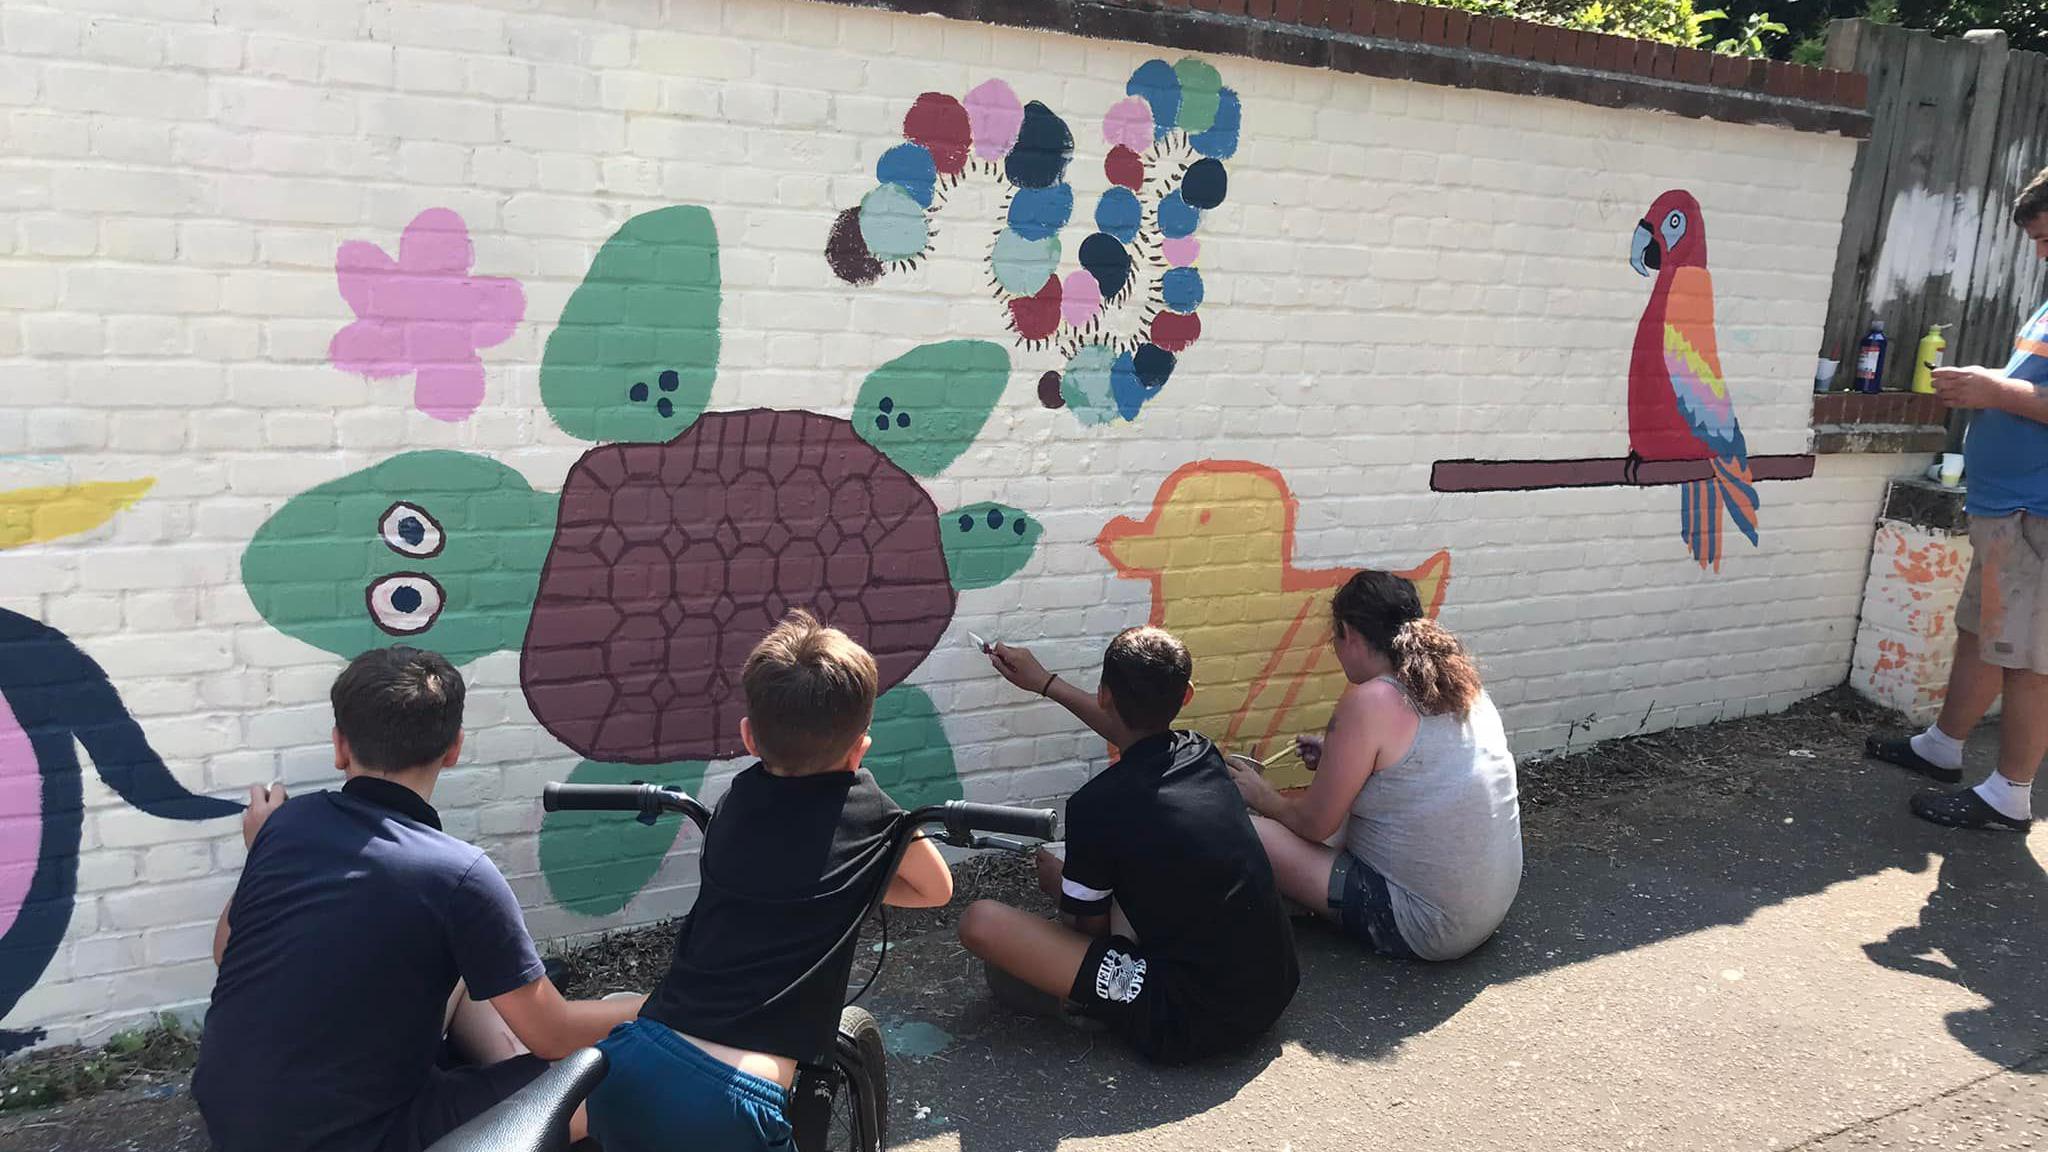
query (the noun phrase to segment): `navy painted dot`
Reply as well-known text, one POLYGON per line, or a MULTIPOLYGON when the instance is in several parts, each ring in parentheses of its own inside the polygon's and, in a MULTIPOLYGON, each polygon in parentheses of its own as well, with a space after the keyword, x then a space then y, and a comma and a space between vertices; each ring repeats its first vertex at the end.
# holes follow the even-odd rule
POLYGON ((425 537, 425 527, 417 517, 406 516, 398 523, 398 533, 402 540, 409 545, 416 547, 421 545, 425 537))
POLYGON ((635 402, 643 402, 648 398, 649 390, 646 382, 638 382, 633 385, 629 392, 630 398, 635 402))
POLYGON ((677 372, 673 370, 665 370, 660 374, 658 381, 660 389, 666 392, 672 392, 677 390, 679 386, 679 377, 677 372))
POLYGON ((887 413, 893 411, 893 398, 884 396, 880 401, 879 406, 880 411, 887 413))
POLYGON ((1004 517, 1001 509, 991 508, 987 514, 987 522, 991 528, 998 528, 1002 525, 1004 517))
POLYGON ((1023 189, 1046 189, 1060 181, 1074 150, 1074 139, 1066 123, 1041 102, 1032 100, 1025 107, 1016 140, 1004 162, 1006 176, 1011 184, 1023 189))
POLYGON ((878 415, 875 421, 877 429, 886 431, 890 425, 889 418, 885 415, 878 415))
POLYGON ((901 412, 896 414, 896 423, 899 428, 907 428, 911 422, 911 416, 906 412, 901 412))
POLYGON ((423 603, 423 598, 420 592, 412 587, 406 586, 396 589, 392 594, 391 601, 394 608, 401 612, 410 614, 417 611, 423 603))
POLYGON ((658 402, 656 406, 658 414, 664 418, 672 417, 674 410, 673 402, 668 397, 663 397, 658 402))
POLYGON ((1023 518, 1019 518, 1012 522, 1013 533, 1020 537, 1026 533, 1027 529, 1027 523, 1023 518))
POLYGON ((1214 158, 1205 158, 1194 163, 1183 177, 1180 192, 1186 203, 1198 209, 1213 209, 1223 202, 1227 193, 1227 173, 1222 163, 1214 158))
POLYGON ((959 527, 962 532, 966 532, 971 531, 974 527, 974 518, 969 514, 964 514, 959 517, 959 527))

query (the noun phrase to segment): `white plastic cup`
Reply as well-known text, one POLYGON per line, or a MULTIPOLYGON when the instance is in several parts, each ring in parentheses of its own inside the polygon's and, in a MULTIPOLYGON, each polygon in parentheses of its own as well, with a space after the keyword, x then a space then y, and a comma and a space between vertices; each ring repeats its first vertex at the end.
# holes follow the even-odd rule
POLYGON ((1941 455, 1939 478, 1943 486, 1954 487, 1960 483, 1963 474, 1964 458, 1962 453, 1948 452, 1941 455))
POLYGON ((1839 361, 1825 358, 1818 360, 1814 383, 1814 389, 1816 393, 1822 393, 1830 390, 1839 367, 1839 361))

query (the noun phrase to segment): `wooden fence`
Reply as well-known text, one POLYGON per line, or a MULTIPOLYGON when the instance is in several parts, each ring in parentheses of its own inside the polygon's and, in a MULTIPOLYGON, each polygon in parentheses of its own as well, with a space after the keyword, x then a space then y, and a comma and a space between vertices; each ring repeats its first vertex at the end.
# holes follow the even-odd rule
POLYGON ((1892 389, 1909 388, 1918 343, 1933 323, 1947 324, 1946 363, 2004 365, 2015 329, 2048 295, 2048 269, 2010 218, 2010 201, 2030 178, 2048 164, 2048 55, 2008 49, 2003 32, 1977 32, 1953 41, 1922 32, 1852 19, 1831 25, 1825 65, 1869 75, 1872 134, 1858 151, 1839 245, 1822 355, 1842 360, 1842 378, 1853 377, 1857 347, 1873 319, 1883 319, 1892 344, 1883 385, 1892 389))

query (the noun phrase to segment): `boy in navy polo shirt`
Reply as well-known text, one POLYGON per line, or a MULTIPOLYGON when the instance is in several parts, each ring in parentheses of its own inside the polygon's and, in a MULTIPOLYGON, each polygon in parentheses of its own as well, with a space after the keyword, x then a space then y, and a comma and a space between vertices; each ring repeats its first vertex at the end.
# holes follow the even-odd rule
MULTIPOLYGON (((1910 807, 1921 818, 1944 826, 2025 833, 2032 827, 2031 786, 2048 746, 2048 304, 2021 327, 2003 371, 1984 367, 1937 368, 1933 373, 1934 390, 1949 405, 1975 410, 1965 439, 1966 506, 1973 557, 1956 611, 1957 645, 1940 716, 1925 732, 1903 739, 1869 738, 1869 753, 1944 783, 1960 783, 1964 742, 1995 700, 2004 699, 1997 769, 1975 787, 1914 796, 1910 807)), ((2041 259, 2048 260, 2048 169, 2044 169, 2017 195, 2011 216, 2041 259)))
MULTIPOLYGON (((1192 658, 1178 639, 1159 627, 1139 627, 1118 634, 1105 651, 1098 690, 1089 694, 1049 673, 1027 649, 996 645, 991 654, 995 668, 1011 683, 1053 699, 1121 751, 1118 759, 1069 798, 1066 815, 1066 858, 1057 878, 1062 924, 989 900, 969 906, 958 927, 962 944, 987 964, 992 990, 1041 1010, 1066 1004, 1116 1030, 1144 1057, 1160 1063, 1181 1063, 1241 1047, 1269 1028, 1292 999, 1299 977, 1293 940, 1270 864, 1221 756, 1207 738, 1171 727, 1191 694, 1192 658)), ((1051 859, 1040 857, 1050 882, 1051 859)))
POLYGON ((342 788, 286 800, 283 786, 253 787, 243 829, 249 852, 238 886, 216 929, 215 960, 220 965, 192 1089, 216 1152, 416 1152, 536 1078, 551 1060, 593 1043, 638 1011, 642 996, 596 1002, 566 1002, 546 976, 509 885, 482 850, 443 833, 430 799, 439 774, 459 759, 465 687, 458 672, 437 653, 396 646, 363 653, 333 685, 335 763, 348 777, 342 788), (439 1068, 445 1036, 470 1066, 439 1068))

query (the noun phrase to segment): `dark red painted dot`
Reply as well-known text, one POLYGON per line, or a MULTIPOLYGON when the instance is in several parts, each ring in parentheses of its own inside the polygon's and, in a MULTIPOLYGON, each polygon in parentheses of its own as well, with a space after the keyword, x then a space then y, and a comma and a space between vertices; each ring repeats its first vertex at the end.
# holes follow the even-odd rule
POLYGON ((1061 389, 1062 378, 1058 371, 1047 371, 1042 375, 1038 384, 1038 397, 1043 407, 1050 409, 1058 409, 1063 407, 1065 402, 1061 389))
POLYGON ((1112 183, 1134 191, 1140 190, 1145 180, 1145 166, 1139 155, 1125 146, 1119 145, 1111 150, 1105 161, 1105 174, 1112 183))

